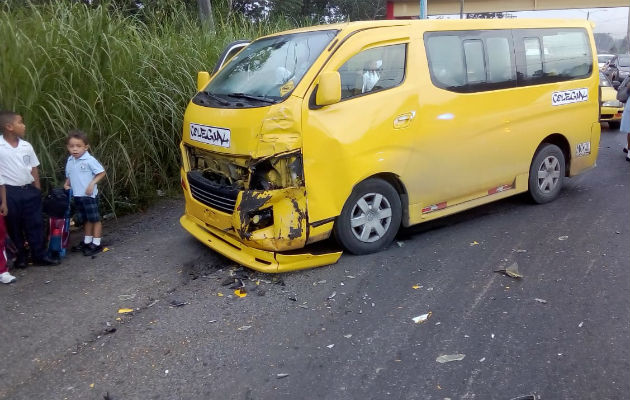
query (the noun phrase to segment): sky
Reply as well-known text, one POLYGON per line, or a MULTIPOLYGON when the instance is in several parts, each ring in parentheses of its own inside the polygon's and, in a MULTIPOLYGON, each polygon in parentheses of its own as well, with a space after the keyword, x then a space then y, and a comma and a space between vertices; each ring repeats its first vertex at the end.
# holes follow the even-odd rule
MULTIPOLYGON (((518 18, 569 18, 588 19, 596 24, 594 33, 608 33, 616 39, 625 37, 628 31, 628 7, 617 7, 613 8, 570 9, 564 10, 550 10, 509 12, 518 18)), ((459 15, 445 16, 451 18, 459 18, 459 15)))

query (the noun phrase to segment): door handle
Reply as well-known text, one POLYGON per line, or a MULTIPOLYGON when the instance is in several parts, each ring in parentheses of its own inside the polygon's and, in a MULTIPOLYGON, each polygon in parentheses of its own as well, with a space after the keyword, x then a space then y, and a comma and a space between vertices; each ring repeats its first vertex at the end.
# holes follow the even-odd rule
POLYGON ((416 112, 414 111, 410 111, 410 112, 402 114, 398 116, 394 119, 394 128, 403 128, 409 125, 411 121, 415 118, 416 112))

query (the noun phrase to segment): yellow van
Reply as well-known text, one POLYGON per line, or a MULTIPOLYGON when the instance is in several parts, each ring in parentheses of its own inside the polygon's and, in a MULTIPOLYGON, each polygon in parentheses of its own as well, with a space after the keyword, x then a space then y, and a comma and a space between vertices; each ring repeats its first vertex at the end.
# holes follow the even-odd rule
POLYGON ((206 245, 240 264, 265 272, 279 272, 335 263, 342 252, 317 254, 304 246, 334 236, 343 248, 356 255, 379 251, 392 242, 400 226, 410 226, 526 191, 537 204, 556 199, 565 179, 595 166, 600 135, 599 112, 599 78, 591 25, 585 20, 504 20, 425 20, 356 22, 298 29, 260 38, 242 49, 211 77, 206 71, 198 73, 198 91, 184 112, 181 179, 187 205, 180 224, 206 245))

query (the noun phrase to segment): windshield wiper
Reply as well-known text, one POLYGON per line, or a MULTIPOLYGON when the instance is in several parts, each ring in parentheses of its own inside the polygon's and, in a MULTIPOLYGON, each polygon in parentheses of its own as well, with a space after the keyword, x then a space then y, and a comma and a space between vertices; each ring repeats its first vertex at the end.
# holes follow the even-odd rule
POLYGON ((224 106, 227 106, 231 104, 231 103, 214 94, 210 93, 206 91, 203 91, 201 92, 214 100, 220 104, 224 106))
POLYGON ((228 94, 229 97, 246 99, 260 101, 272 104, 276 103, 276 101, 266 97, 251 95, 238 92, 240 93, 234 93, 228 94))

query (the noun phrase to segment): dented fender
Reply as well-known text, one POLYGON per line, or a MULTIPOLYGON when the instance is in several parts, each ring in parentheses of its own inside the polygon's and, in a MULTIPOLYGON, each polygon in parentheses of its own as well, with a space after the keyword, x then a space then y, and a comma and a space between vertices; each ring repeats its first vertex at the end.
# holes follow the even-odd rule
POLYGON ((306 243, 308 234, 307 230, 306 195, 305 187, 261 191, 249 190, 240 192, 237 199, 236 211, 232 217, 232 223, 239 238, 246 244, 255 248, 278 251, 302 248, 306 243), (268 226, 260 226, 262 218, 268 218, 268 226))

